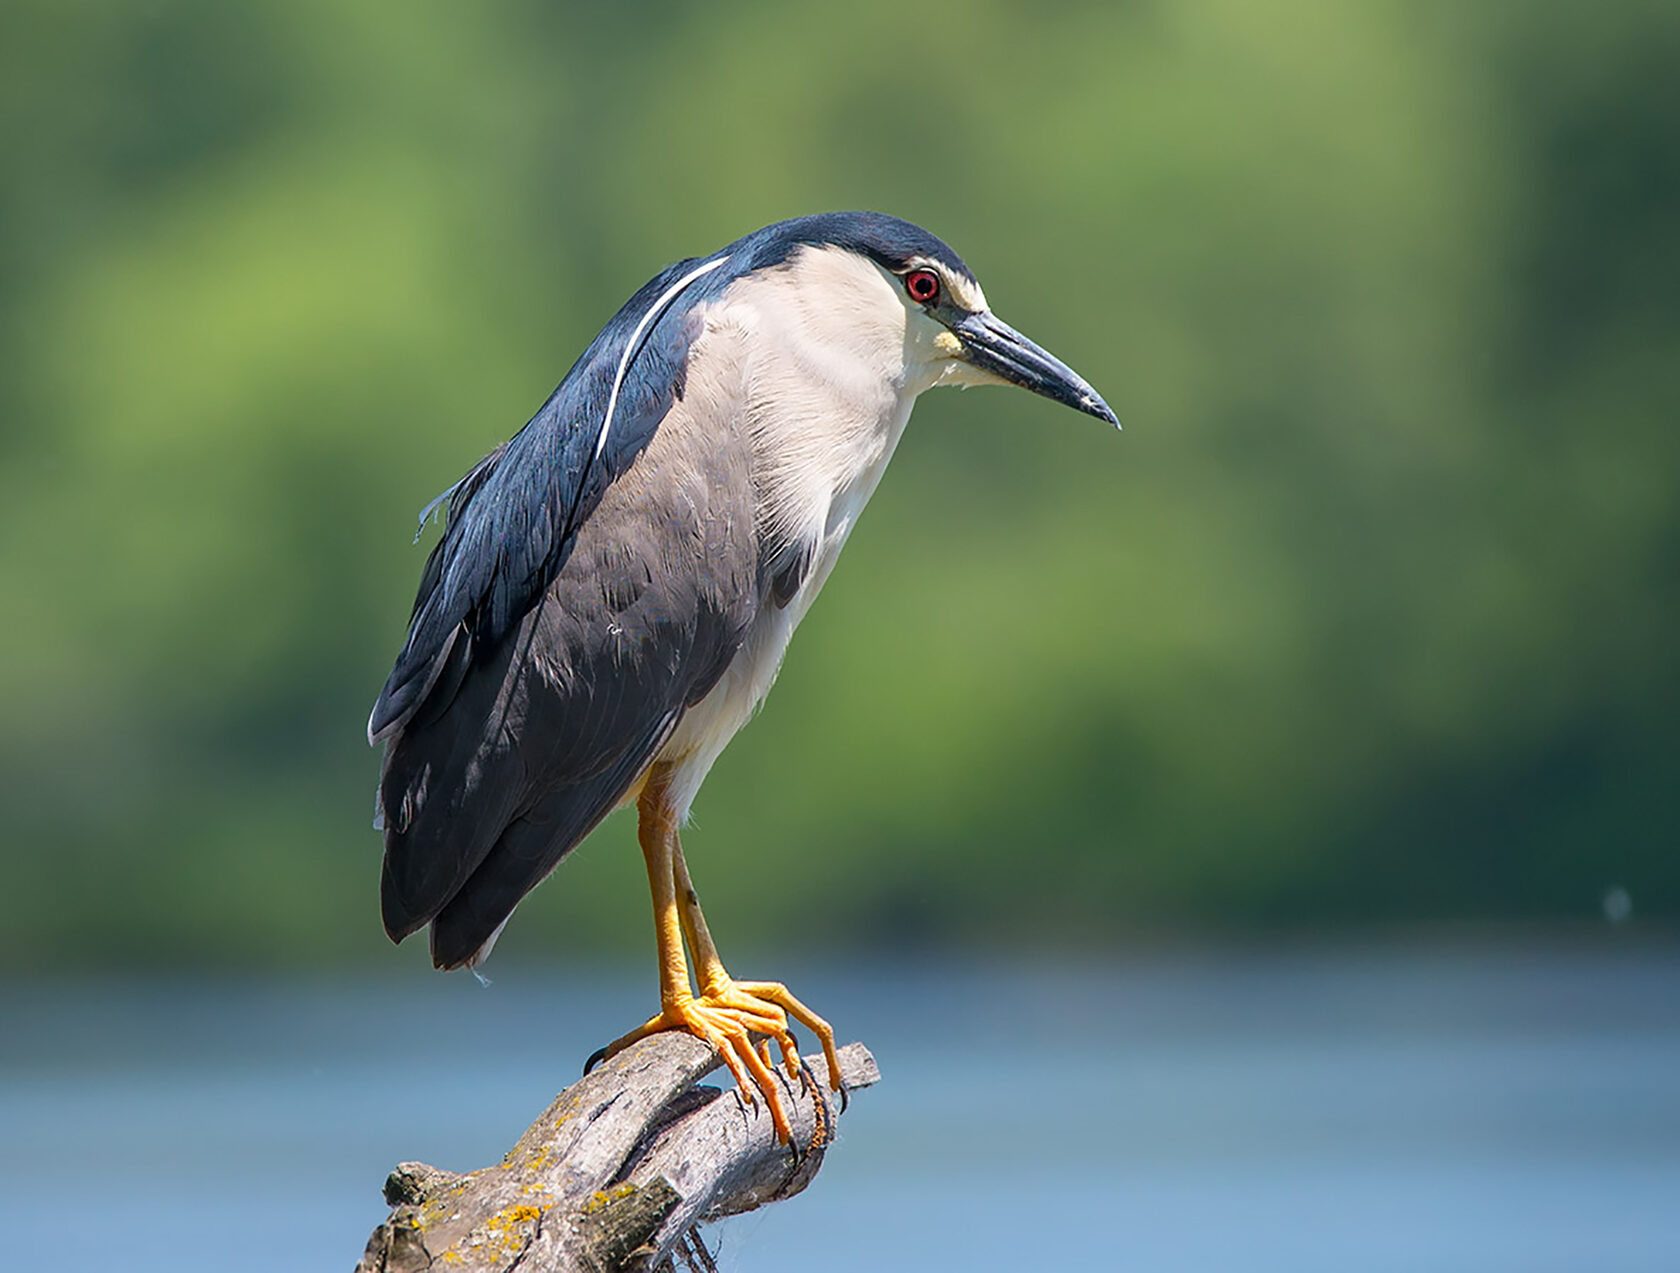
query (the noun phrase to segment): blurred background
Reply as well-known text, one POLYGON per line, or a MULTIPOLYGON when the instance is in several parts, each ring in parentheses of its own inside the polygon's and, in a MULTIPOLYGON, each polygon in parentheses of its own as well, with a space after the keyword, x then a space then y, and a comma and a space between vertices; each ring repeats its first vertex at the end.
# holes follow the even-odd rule
MULTIPOLYGON (((1680 728, 1680 10, 1671 4, 1193 3, 620 5, 12 0, 0 22, 0 851, 8 956, 0 981, 0 1177, 46 1181, 30 1215, 52 1214, 51 1154, 99 1090, 98 1125, 150 1163, 168 1138, 201 1201, 204 1074, 265 1092, 324 1069, 345 1111, 378 1103, 338 1061, 395 1028, 381 1014, 520 1011, 381 935, 366 714, 399 646, 427 543, 411 544, 417 511, 528 417, 607 316, 660 265, 810 210, 876 207, 925 224, 964 254, 999 312, 1083 372, 1122 416, 1123 435, 1020 393, 929 394, 762 714, 716 766, 685 842, 715 930, 740 971, 784 972, 792 949, 860 1031, 903 1040, 903 1088, 877 1103, 911 1120, 957 1048, 994 1013, 975 986, 1002 976, 1059 1046, 1098 1021, 1115 1082, 1186 1081, 1183 1056, 1126 1051, 1165 1036, 1240 1069, 1165 1099, 1242 1142, 1113 1117, 1142 1180, 1166 1157, 1186 1167, 1185 1216, 1217 1179, 1258 1210, 1227 1253, 1258 1267, 1347 1267, 1314 1188, 1259 1206, 1297 1122, 1249 1124, 1219 1100, 1330 1116, 1322 1143, 1348 1148, 1318 1086, 1250 1030, 1331 1071, 1414 1130, 1441 1113, 1434 1160, 1458 1162, 1464 1123, 1407 1079, 1434 1073, 1462 1111, 1516 1099, 1487 1179, 1517 1181, 1538 1136, 1577 1168, 1488 1208, 1430 1168, 1444 1211, 1382 1183, 1370 1195, 1441 1241, 1393 1266, 1572 1268, 1611 1231, 1634 1235, 1594 1268, 1675 1267, 1680 1227, 1636 1206, 1680 1189, 1680 728), (1587 1246, 1544 1239, 1520 1216, 1550 1216, 1587 1246)), ((520 908, 489 971, 551 1001, 582 1051, 640 1019, 653 997, 650 921, 631 820, 616 816, 520 908)), ((330 1150, 304 1137, 297 1161, 343 1165, 351 1210, 311 1231, 327 1263, 354 1260, 391 1161, 429 1155, 409 1124, 330 1150)), ((493 1160, 546 1098, 523 1089, 433 1153, 493 1160)), ((329 1136, 354 1126, 298 1088, 286 1124, 329 1136)), ((1201 1267, 1167 1237, 1129 1253, 1128 1267, 1201 1267)), ((740 1266, 808 1233, 799 1201, 740 1266)), ((538 1093, 573 1073, 570 1057, 522 1071, 538 1093)), ((1340 1202, 1349 1243, 1384 1223, 1340 1202)), ((826 1205, 882 1187, 879 1161, 826 1205)), ((1022 1258, 995 1236, 968 1263, 1022 1258)), ((848 1249, 835 1268, 894 1260, 848 1249)))

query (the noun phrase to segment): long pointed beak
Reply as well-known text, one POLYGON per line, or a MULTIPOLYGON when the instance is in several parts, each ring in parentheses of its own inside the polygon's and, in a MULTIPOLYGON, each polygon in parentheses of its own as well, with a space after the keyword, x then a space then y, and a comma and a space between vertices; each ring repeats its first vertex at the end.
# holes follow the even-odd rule
POLYGON ((963 358, 977 369, 1120 427, 1117 417, 1098 393, 1086 381, 1056 357, 989 312, 975 312, 951 326, 963 346, 963 358))

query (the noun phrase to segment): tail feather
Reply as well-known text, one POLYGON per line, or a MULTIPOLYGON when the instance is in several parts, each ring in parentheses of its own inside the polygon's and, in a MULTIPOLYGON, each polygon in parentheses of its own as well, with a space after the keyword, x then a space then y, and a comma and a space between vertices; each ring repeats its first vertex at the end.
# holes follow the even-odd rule
POLYGON ((661 723, 604 772, 583 783, 569 784, 552 789, 527 813, 511 822, 478 866, 431 919, 431 951, 435 966, 446 970, 480 963, 519 901, 542 881, 625 797, 668 736, 675 720, 674 715, 661 723))

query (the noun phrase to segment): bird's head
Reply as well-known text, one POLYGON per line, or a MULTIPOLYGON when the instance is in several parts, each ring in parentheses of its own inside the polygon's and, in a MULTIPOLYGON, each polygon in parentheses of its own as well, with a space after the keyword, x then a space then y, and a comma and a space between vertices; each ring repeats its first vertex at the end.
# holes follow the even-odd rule
POLYGON ((748 237, 764 249, 788 254, 786 263, 803 276, 802 292, 815 302, 805 320, 902 333, 903 373, 915 392, 938 385, 1013 384, 1118 426, 1120 421, 1093 387, 1063 362, 993 314, 977 279, 958 255, 940 239, 917 226, 883 214, 856 212, 827 214, 780 223, 748 237))

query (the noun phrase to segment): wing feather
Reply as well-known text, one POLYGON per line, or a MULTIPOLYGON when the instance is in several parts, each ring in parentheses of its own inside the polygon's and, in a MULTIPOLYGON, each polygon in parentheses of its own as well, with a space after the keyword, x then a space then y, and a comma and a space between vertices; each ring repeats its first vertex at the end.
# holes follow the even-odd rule
POLYGON ((763 592, 753 530, 750 444, 745 419, 696 421, 678 399, 682 371, 655 323, 654 341, 662 340, 665 389, 645 385, 644 350, 624 384, 602 485, 583 469, 585 516, 532 497, 522 434, 475 469, 451 497, 449 530, 427 567, 410 639, 373 720, 387 747, 379 797, 386 847, 381 893, 386 929, 397 940, 432 922, 434 957, 443 967, 464 963, 494 934, 518 900, 620 802, 685 711, 718 681, 739 647, 763 592), (664 403, 662 417, 648 423, 649 410, 664 403))
POLYGON ((641 288, 604 328, 533 417, 514 437, 483 458, 443 497, 448 507, 445 533, 428 558, 412 614, 408 638, 371 713, 367 729, 370 743, 385 739, 411 717, 436 686, 441 665, 464 632, 468 659, 478 659, 509 635, 566 561, 579 527, 592 514, 607 487, 635 461, 682 390, 689 348, 699 329, 694 306, 707 293, 690 288, 685 305, 652 314, 649 308, 670 295, 674 284, 695 273, 692 260, 672 264, 641 288), (611 403, 612 429, 604 428, 611 403))

